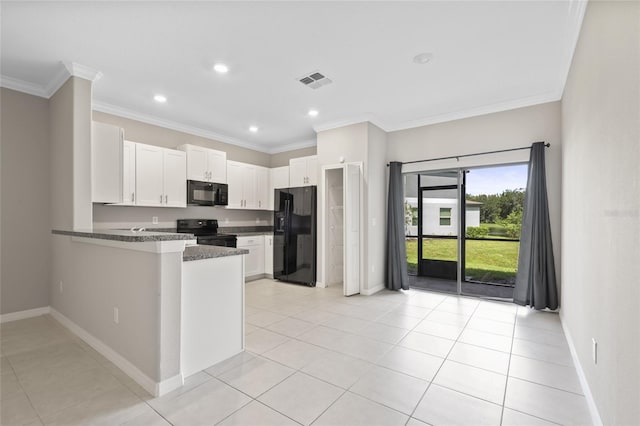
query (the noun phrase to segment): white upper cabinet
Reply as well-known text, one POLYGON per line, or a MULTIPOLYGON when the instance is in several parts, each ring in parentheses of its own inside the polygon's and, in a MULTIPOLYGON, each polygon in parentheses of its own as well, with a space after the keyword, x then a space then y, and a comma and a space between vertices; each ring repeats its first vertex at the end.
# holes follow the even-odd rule
POLYGON ((228 202, 227 208, 240 209, 263 210, 268 209, 268 189, 269 173, 267 168, 250 164, 233 161, 227 161, 227 166, 228 202))
POLYGON ((91 152, 92 202, 99 203, 122 203, 123 197, 123 130, 116 126, 92 121, 91 152))
POLYGON ((290 159, 289 166, 289 187, 295 187, 313 185, 317 185, 317 177, 318 173, 317 169, 318 165, 317 160, 317 156, 309 156, 307 157, 303 157, 292 159, 290 159))
POLYGON ((280 167, 269 169, 269 183, 268 206, 268 210, 274 210, 274 190, 281 188, 289 188, 289 166, 280 167))
POLYGON ((135 156, 136 166, 135 170, 136 180, 136 205, 143 206, 186 207, 186 156, 184 152, 138 143, 135 147, 135 156))
POLYGON ((269 209, 269 169, 264 167, 256 166, 256 192, 257 208, 261 210, 269 209))
POLYGON ((135 154, 136 156, 135 142, 124 141, 123 148, 123 166, 122 183, 123 199, 121 205, 135 205, 136 200, 135 187, 136 178, 135 173, 136 167, 135 154))
POLYGON ((187 179, 192 180, 220 183, 227 183, 227 169, 226 152, 211 149, 199 146, 188 144, 178 146, 179 150, 186 152, 187 164, 187 179))

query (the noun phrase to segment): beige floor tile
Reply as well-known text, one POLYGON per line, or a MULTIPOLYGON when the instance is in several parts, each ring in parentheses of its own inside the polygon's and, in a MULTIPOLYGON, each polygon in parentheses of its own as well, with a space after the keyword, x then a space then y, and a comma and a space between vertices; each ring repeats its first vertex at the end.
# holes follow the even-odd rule
POLYGON ((497 404, 502 405, 504 396, 506 381, 506 376, 467 365, 447 360, 440 369, 432 383, 460 392, 497 404))
POLYGON ((254 331, 258 330, 261 328, 256 326, 245 322, 244 328, 244 332, 245 336, 249 334, 254 331))
POLYGON ((263 358, 257 357, 239 366, 220 375, 219 379, 233 387, 255 398, 282 381, 289 376, 294 373, 293 369, 263 358))
POLYGON ((523 326, 536 328, 559 333, 562 333, 562 328, 558 313, 539 311, 527 308, 519 308, 516 318, 516 322, 517 326, 523 326))
POLYGON ((500 420, 502 407, 483 400, 432 384, 427 391, 424 397, 418 405, 413 416, 418 419, 431 425, 457 425, 462 426, 479 425, 495 426, 500 424, 500 420))
POLYGON ((410 415, 416 407, 428 385, 427 381, 419 379, 381 367, 375 366, 366 373, 361 378, 350 390, 352 392, 369 399, 406 414, 410 415))
POLYGON ((403 303, 389 312, 389 313, 394 314, 399 314, 407 316, 414 317, 419 319, 423 319, 432 312, 432 309, 413 305, 407 303, 403 303))
POLYGON ((308 343, 309 343, 324 347, 325 348, 333 350, 340 350, 344 348, 344 342, 354 335, 338 330, 322 326, 316 326, 316 327, 304 333, 297 338, 308 343))
POLYGON ((505 408, 503 414, 501 426, 552 426, 556 423, 549 422, 542 419, 507 408, 505 408))
POLYGON ((280 334, 290 337, 296 337, 314 327, 315 325, 309 322, 308 322, 294 318, 285 318, 266 327, 267 329, 280 334))
POLYGON ((262 310, 252 315, 248 315, 245 320, 247 323, 252 324, 259 327, 265 327, 276 322, 283 320, 287 317, 280 314, 265 310, 262 310))
POLYGON ((259 402, 254 400, 234 413, 218 424, 220 426, 246 426, 250 425, 271 426, 295 426, 299 425, 298 423, 259 402))
POLYGON ((14 370, 19 377, 25 377, 36 371, 46 370, 73 371, 99 368, 100 364, 75 342, 69 341, 61 343, 47 346, 9 356, 8 357, 14 370))
POLYGON ((483 347, 508 353, 511 352, 512 337, 508 337, 467 328, 462 333, 459 338, 460 342, 483 347))
POLYGON ((416 306, 428 308, 432 309, 436 307, 443 302, 446 298, 446 296, 427 292, 418 290, 408 291, 408 300, 406 303, 416 306))
POLYGON ((394 345, 374 340, 369 338, 356 335, 352 335, 344 341, 342 347, 337 350, 350 356, 370 362, 375 362, 387 353, 394 345))
POLYGON ((297 372, 279 384, 268 391, 258 398, 263 403, 296 421, 305 425, 309 425, 336 400, 344 393, 343 389, 337 387, 302 373, 297 372))
POLYGON ((31 404, 25 393, 20 393, 0 401, 0 423, 4 426, 23 425, 38 420, 38 416, 31 404))
POLYGON ((361 330, 365 327, 371 322, 360 319, 344 315, 340 315, 335 318, 324 322, 323 326, 332 328, 346 332, 351 333, 356 333, 361 330))
POLYGON ((586 400, 584 396, 571 393, 514 378, 508 378, 505 403, 506 407, 540 418, 565 425, 584 425, 592 423, 588 409, 586 400))
POLYGON ((216 379, 213 379, 182 394, 156 405, 154 408, 166 419, 175 426, 209 425, 217 423, 251 401, 249 397, 216 379))
POLYGON ((537 328, 522 326, 517 326, 515 329, 514 338, 520 339, 548 345, 564 347, 568 346, 565 334, 537 328))
POLYGON ((415 316, 411 316, 396 312, 390 312, 375 320, 378 322, 390 326, 402 328, 409 330, 413 329, 421 320, 420 318, 416 318, 415 316))
POLYGON ((151 407, 157 410, 160 406, 165 406, 170 403, 170 401, 208 382, 214 380, 211 376, 203 372, 199 372, 187 378, 185 378, 183 386, 180 387, 160 397, 152 398, 146 401, 151 407))
POLYGON ((472 315, 469 314, 465 315, 461 315, 443 311, 432 311, 426 318, 427 320, 449 325, 462 326, 464 327, 472 315))
POLYGON ((429 426, 428 424, 414 418, 410 418, 408 422, 407 421, 406 426, 429 426))
POLYGON ((61 426, 102 425, 106 426, 120 424, 130 420, 142 414, 154 411, 150 407, 131 392, 125 388, 122 387, 103 393, 89 400, 84 401, 49 415, 42 416, 43 422, 49 426, 61 426))
POLYGON ((321 358, 315 359, 300 371, 345 389, 350 387, 367 371, 372 367, 371 363, 336 352, 328 352, 321 358))
POLYGON ((514 325, 516 321, 516 313, 503 310, 489 309, 483 309, 481 304, 472 317, 479 319, 485 319, 504 323, 508 325, 514 325))
POLYGON ((311 309, 305 310, 293 315, 292 317, 308 322, 316 324, 320 324, 330 320, 339 316, 337 314, 320 309, 311 309))
POLYGON ((206 369, 205 372, 214 377, 216 377, 225 372, 237 367, 242 364, 250 360, 255 358, 256 356, 249 352, 245 351, 236 355, 213 366, 206 369))
POLYGON ((312 425, 316 426, 400 426, 405 425, 408 416, 377 403, 354 394, 350 392, 346 392, 317 419, 312 425))
POLYGON ((357 332, 358 335, 391 344, 396 344, 402 340, 407 335, 409 331, 405 329, 386 325, 378 322, 369 323, 369 324, 357 332))
POLYGON ((398 344, 401 346, 443 358, 445 358, 453 346, 455 341, 434 336, 416 332, 411 332, 398 344))
POLYGON ((447 359, 452 360, 457 362, 488 370, 504 375, 506 375, 509 367, 510 354, 478 346, 458 342, 454 346, 447 359))
POLYGON ((71 406, 94 398, 108 391, 126 388, 102 366, 94 369, 66 372, 68 371, 52 371, 45 375, 40 375, 36 378, 30 376, 27 380, 19 376, 20 383, 29 397, 37 413, 41 416, 47 416, 71 406))
POLYGON ((529 381, 567 391, 579 394, 583 393, 575 368, 561 365, 513 355, 510 362, 509 376, 529 381))
POLYGON ((251 333, 245 337, 245 349, 256 354, 261 354, 289 340, 289 338, 285 336, 264 329, 260 329, 251 333))
POLYGON ((396 346, 375 364, 427 381, 431 381, 444 361, 444 359, 431 355, 398 346, 396 346))
POLYGON ((329 351, 321 347, 296 340, 291 340, 269 351, 265 352, 262 356, 282 364, 296 370, 302 369, 309 364, 325 356, 329 351))
POLYGON ((573 363, 571 355, 568 347, 555 346, 547 345, 520 339, 514 339, 513 344, 512 353, 515 355, 563 365, 572 367, 573 363))
POLYGON ((2 335, 1 341, 2 353, 6 356, 13 355, 64 342, 71 341, 71 337, 61 329, 52 329, 48 331, 27 332, 8 335, 2 335))
POLYGON ((135 417, 121 424, 120 426, 170 426, 170 423, 159 414, 153 410, 147 410, 142 414, 135 417))
POLYGON ((429 316, 427 318, 417 325, 413 330, 414 332, 418 332, 452 340, 456 340, 462 332, 464 328, 464 325, 456 325, 446 324, 429 320, 429 316))
POLYGON ((0 377, 0 400, 6 399, 21 393, 24 393, 15 374, 5 374, 0 377))
POLYGON ((468 328, 488 333, 500 335, 505 336, 511 338, 514 332, 514 325, 509 323, 502 322, 484 318, 480 318, 475 316, 469 321, 467 326, 468 328))
POLYGON ((0 375, 10 374, 14 373, 13 369, 7 357, 3 356, 1 357, 0 358, 0 375))

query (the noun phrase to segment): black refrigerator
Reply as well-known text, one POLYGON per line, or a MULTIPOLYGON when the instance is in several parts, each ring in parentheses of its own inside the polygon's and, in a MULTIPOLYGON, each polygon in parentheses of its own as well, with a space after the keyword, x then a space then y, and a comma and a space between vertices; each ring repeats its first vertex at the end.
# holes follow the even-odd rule
POLYGON ((285 282, 316 286, 316 233, 317 211, 317 191, 316 186, 306 186, 293 188, 275 189, 274 200, 274 214, 273 275, 275 279, 285 282))

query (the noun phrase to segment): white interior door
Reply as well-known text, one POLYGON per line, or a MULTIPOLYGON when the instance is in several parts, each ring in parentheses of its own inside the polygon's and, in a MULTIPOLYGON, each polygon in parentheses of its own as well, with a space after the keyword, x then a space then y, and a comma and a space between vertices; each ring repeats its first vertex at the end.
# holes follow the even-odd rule
POLYGON ((347 296, 360 293, 360 239, 361 193, 361 175, 360 166, 356 164, 346 164, 344 171, 344 239, 344 295, 347 296))

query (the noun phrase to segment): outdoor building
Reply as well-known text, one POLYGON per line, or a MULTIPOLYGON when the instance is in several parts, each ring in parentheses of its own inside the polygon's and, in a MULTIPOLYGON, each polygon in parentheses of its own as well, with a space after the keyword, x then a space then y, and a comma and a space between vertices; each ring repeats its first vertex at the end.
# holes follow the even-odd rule
MULTIPOLYGON (((423 201, 423 235, 437 235, 456 236, 458 224, 458 203, 456 199, 448 198, 425 198, 423 201)), ((478 227, 480 224, 480 210, 482 203, 474 201, 467 201, 466 204, 465 224, 466 228, 471 227, 478 227)), ((407 220, 406 230, 406 235, 418 236, 417 210, 418 204, 417 198, 408 196, 405 200, 412 212, 416 212, 410 217, 411 223, 407 220)))

